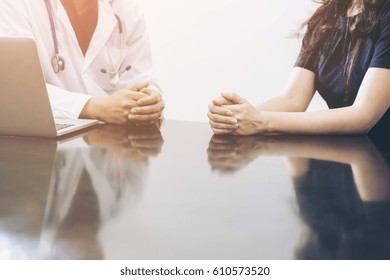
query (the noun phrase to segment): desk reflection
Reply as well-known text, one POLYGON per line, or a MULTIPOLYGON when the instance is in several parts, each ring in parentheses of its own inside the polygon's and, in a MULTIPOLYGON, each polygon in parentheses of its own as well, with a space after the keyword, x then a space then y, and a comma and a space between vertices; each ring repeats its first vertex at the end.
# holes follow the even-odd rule
POLYGON ((296 247, 295 258, 300 259, 390 259, 390 170, 388 160, 366 136, 346 137, 253 136, 247 137, 229 137, 213 136, 209 143, 208 158, 212 169, 224 173, 232 173, 236 172, 260 156, 282 156, 286 158, 287 165, 292 178, 300 217, 309 227, 309 231, 304 234, 300 243, 296 247))
POLYGON ((149 158, 159 154, 164 141, 158 128, 153 126, 147 127, 125 127, 110 125, 102 125, 78 138, 58 143, 48 140, 2 139, 0 151, 0 170, 2 181, 0 187, 0 243, 0 258, 21 259, 41 258, 52 259, 105 259, 104 253, 99 243, 99 231, 107 223, 113 223, 116 217, 121 211, 123 205, 135 204, 142 193, 147 176, 149 158))
POLYGON ((236 172, 254 160, 266 150, 267 141, 262 140, 257 136, 247 136, 243 137, 227 135, 229 136, 222 136, 214 135, 210 141, 208 149, 208 159, 212 169, 224 173, 231 173, 236 172))
POLYGON ((282 136, 262 137, 211 137, 208 124, 173 121, 166 121, 162 129, 166 143, 157 127, 122 127, 103 125, 74 137, 57 141, 8 138, 0 137, 0 259, 253 259, 390 259, 389 237, 390 233, 390 185, 389 158, 366 137, 291 137, 282 136))

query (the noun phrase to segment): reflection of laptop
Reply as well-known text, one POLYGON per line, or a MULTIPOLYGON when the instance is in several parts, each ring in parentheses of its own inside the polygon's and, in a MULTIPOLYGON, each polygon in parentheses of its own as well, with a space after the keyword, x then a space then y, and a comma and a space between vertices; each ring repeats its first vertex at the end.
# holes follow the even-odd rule
POLYGON ((2 237, 5 241, 6 248, 0 248, 5 252, 10 252, 4 256, 16 259, 40 259, 46 256, 39 249, 39 244, 42 237, 43 226, 46 214, 48 195, 53 184, 53 167, 55 160, 57 144, 55 140, 51 139, 33 139, 22 137, 6 137, 0 136, 0 230, 2 237))
POLYGON ((96 124, 97 120, 65 119, 54 119, 51 109, 48 96, 45 82, 41 67, 39 58, 35 43, 32 38, 18 37, 0 37, 0 134, 7 135, 41 137, 54 137, 59 136, 96 124))

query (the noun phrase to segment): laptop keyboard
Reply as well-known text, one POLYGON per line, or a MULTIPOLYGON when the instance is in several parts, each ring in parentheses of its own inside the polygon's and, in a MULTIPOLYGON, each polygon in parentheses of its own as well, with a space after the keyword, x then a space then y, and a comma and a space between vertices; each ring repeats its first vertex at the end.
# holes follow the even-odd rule
POLYGON ((74 126, 74 124, 55 124, 56 128, 57 131, 68 127, 74 126))

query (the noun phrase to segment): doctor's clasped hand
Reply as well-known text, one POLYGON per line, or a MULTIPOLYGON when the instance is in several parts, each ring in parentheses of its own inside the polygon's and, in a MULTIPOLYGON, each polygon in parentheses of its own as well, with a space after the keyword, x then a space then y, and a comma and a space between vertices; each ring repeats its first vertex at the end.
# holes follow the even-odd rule
POLYGON ((45 78, 47 90, 54 117, 74 119, 78 118, 95 119, 108 123, 121 124, 147 124, 158 121, 161 117, 164 105, 161 95, 161 91, 155 78, 150 45, 145 19, 137 1, 131 0, 1 0, 0 4, 0 36, 17 36, 30 37, 35 40, 45 78))
POLYGON ((97 119, 109 123, 117 124, 140 123, 152 123, 158 121, 162 116, 162 112, 165 106, 161 96, 158 92, 148 88, 149 83, 143 83, 125 89, 119 90, 107 97, 94 97, 89 100, 84 107, 80 115, 81 118, 88 118, 97 119))

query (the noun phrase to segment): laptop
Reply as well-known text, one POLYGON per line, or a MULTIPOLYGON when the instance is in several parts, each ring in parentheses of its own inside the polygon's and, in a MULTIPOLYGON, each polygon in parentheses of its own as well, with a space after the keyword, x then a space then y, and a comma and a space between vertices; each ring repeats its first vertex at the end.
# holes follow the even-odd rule
POLYGON ((34 39, 26 37, 0 37, 0 135, 39 137, 55 137, 60 136, 97 124, 98 120, 70 119, 54 119, 50 104, 45 81, 36 46, 34 39))

